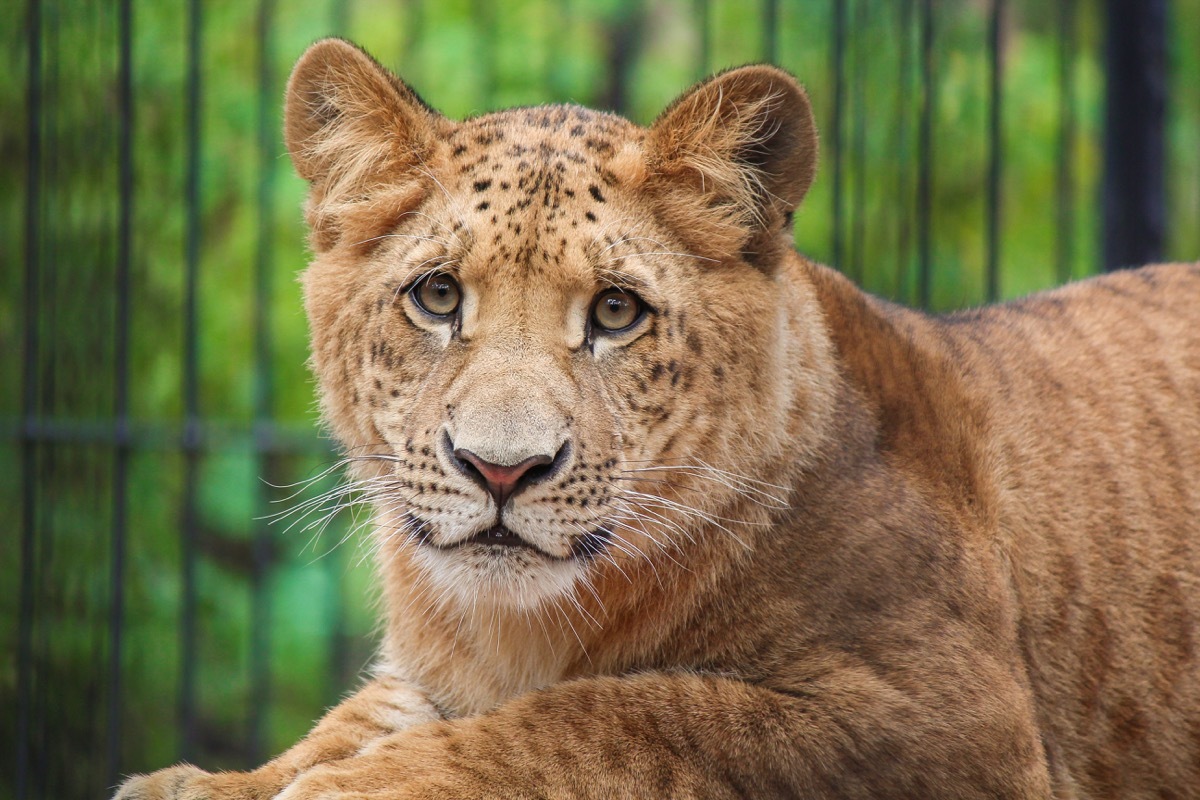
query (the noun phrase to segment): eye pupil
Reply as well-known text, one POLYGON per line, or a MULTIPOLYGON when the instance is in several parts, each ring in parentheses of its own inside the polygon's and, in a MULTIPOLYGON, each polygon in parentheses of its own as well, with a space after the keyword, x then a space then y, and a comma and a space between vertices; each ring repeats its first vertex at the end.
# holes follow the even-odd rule
POLYGON ((461 292, 456 282, 447 274, 434 274, 421 280, 410 293, 415 303, 422 309, 431 315, 443 317, 453 314, 458 308, 461 298, 461 292))
POLYGON ((635 295, 619 290, 610 290, 601 295, 594 308, 593 315, 594 325, 603 330, 613 332, 622 330, 631 326, 639 318, 641 311, 641 304, 635 295))

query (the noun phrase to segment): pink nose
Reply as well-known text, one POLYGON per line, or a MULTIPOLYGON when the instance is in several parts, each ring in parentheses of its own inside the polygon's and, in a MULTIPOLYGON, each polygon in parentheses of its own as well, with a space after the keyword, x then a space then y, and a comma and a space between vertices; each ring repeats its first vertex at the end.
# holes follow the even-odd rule
POLYGON ((508 499, 539 475, 544 474, 546 470, 537 468, 552 464, 555 459, 547 455, 532 456, 514 465, 508 466, 495 464, 482 459, 467 449, 454 449, 453 454, 458 461, 460 469, 470 477, 483 485, 496 502, 497 509, 503 508, 508 499))

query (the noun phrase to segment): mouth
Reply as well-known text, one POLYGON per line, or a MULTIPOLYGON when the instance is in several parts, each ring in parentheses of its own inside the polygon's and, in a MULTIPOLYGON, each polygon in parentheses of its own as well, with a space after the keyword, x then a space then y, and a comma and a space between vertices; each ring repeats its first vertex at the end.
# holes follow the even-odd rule
POLYGON ((513 547, 531 549, 544 555, 548 555, 505 526, 499 524, 478 533, 456 546, 472 544, 508 548, 513 547))
POLYGON ((497 524, 459 542, 448 545, 441 545, 430 540, 427 535, 418 536, 421 543, 436 549, 449 552, 469 546, 486 547, 497 553, 508 551, 526 550, 553 561, 565 561, 576 559, 587 561, 599 555, 604 549, 612 533, 607 527, 599 527, 580 537, 573 544, 569 554, 562 556, 547 552, 501 524, 497 524))

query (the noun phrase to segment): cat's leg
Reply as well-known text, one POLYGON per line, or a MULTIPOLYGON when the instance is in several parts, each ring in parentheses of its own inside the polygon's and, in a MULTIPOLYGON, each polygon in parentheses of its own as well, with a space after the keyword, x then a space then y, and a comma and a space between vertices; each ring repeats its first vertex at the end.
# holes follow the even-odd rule
POLYGON ((405 681, 392 677, 376 677, 325 715, 307 736, 293 747, 253 772, 208 773, 189 765, 181 765, 126 780, 113 800, 267 800, 274 797, 299 775, 314 767, 354 756, 374 741, 410 727, 439 719, 438 711, 421 692, 405 681))

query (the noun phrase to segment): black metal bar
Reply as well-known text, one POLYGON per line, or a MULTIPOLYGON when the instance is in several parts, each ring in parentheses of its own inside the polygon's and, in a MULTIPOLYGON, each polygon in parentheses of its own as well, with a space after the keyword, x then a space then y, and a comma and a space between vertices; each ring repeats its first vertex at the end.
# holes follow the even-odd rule
POLYGON ((998 298, 1000 290, 999 260, 1000 256, 1001 196, 1001 185, 1003 150, 1002 135, 1003 111, 1003 56, 1001 43, 1004 8, 1004 0, 992 0, 988 37, 990 72, 989 101, 989 127, 988 131, 989 151, 987 186, 986 265, 986 298, 990 303, 998 298))
POLYGON ((1074 258, 1075 215, 1074 204, 1075 177, 1074 172, 1076 121, 1076 102, 1074 72, 1076 45, 1076 0, 1059 0, 1059 71, 1058 75, 1060 111, 1056 184, 1057 206, 1056 277, 1058 284, 1070 280, 1074 258))
POLYGON ((329 637, 329 644, 325 694, 325 703, 334 703, 345 689, 348 670, 349 651, 345 629, 344 605, 341 594, 341 578, 345 573, 346 566, 344 556, 346 548, 336 547, 322 559, 329 585, 334 587, 331 596, 332 601, 328 606, 327 629, 329 637))
POLYGON ((831 264, 838 269, 842 269, 843 239, 842 235, 843 219, 843 151, 844 79, 845 21, 845 0, 833 0, 833 17, 832 70, 834 78, 832 122, 830 134, 833 168, 832 205, 832 243, 831 264))
POLYGON ((608 48, 605 73, 608 79, 601 104, 603 108, 620 115, 628 115, 630 76, 635 66, 641 45, 646 15, 645 0, 629 0, 620 4, 609 26, 605 38, 608 48))
POLYGON ((569 0, 551 0, 550 4, 553 9, 554 23, 548 43, 545 62, 544 88, 550 102, 566 102, 570 96, 570 92, 563 80, 563 54, 570 51, 570 39, 572 34, 571 15, 569 0))
POLYGON ((898 101, 897 106, 897 161, 898 167, 897 190, 898 201, 895 205, 896 212, 899 216, 897 252, 897 296, 906 300, 911 300, 909 285, 911 257, 910 250, 910 233, 912 218, 912 189, 909 179, 910 171, 909 114, 910 83, 912 67, 912 32, 914 0, 902 0, 900 7, 899 78, 897 82, 898 101))
POLYGON ((917 209, 918 282, 917 301, 922 308, 928 308, 931 302, 932 242, 933 140, 933 126, 936 98, 933 76, 934 40, 933 0, 921 0, 921 103, 919 123, 917 209))
POLYGON ((472 15, 477 33, 479 50, 476 55, 476 62, 482 76, 482 106, 489 109, 496 101, 498 83, 496 49, 496 21, 493 3, 488 0, 472 0, 472 15))
POLYGON ((779 13, 778 0, 764 0, 762 15, 762 33, 763 41, 762 50, 764 60, 769 63, 777 63, 778 57, 778 41, 777 32, 779 13))
POLYGON ((698 78, 702 79, 708 76, 711 65, 711 51, 712 47, 711 30, 711 0, 694 0, 693 9, 695 15, 698 35, 698 78))
POLYGON ((116 275, 116 295, 114 358, 115 364, 114 387, 115 439, 114 458, 109 627, 107 781, 109 786, 115 785, 119 777, 121 753, 122 668, 128 463, 130 454, 129 429, 129 350, 133 204, 134 198, 132 145, 134 114, 132 82, 132 15, 131 0, 121 0, 118 7, 119 68, 118 73, 119 116, 118 125, 118 205, 119 209, 116 275))
POLYGON ((1106 0, 1106 99, 1103 190, 1104 228, 1104 268, 1110 270, 1161 260, 1164 252, 1166 226, 1165 156, 1167 0, 1106 0))
POLYGON ((406 5, 409 10, 407 17, 407 28, 405 32, 403 50, 401 57, 404 73, 403 77, 407 80, 417 83, 422 76, 420 67, 416 60, 418 44, 423 40, 425 21, 424 6, 422 0, 406 0, 406 5))
POLYGON ((196 509, 196 485, 201 444, 198 399, 198 355, 197 296, 201 231, 200 182, 201 138, 201 96, 202 0, 188 0, 188 52, 186 133, 187 139, 185 206, 186 211, 183 381, 184 409, 184 432, 182 442, 184 457, 184 490, 182 516, 182 554, 181 657, 179 696, 180 754, 183 760, 194 759, 197 738, 195 665, 197 654, 196 606, 196 563, 198 544, 196 509))
MULTIPOLYGON (((59 317, 65 311, 58 278, 61 271, 81 256, 69 240, 64 218, 51 212, 69 184, 78 146, 64 131, 65 116, 62 106, 52 101, 69 83, 63 77, 67 47, 63 33, 63 13, 52 5, 42 3, 41 141, 42 163, 38 180, 40 187, 38 284, 41 303, 38 308, 37 415, 53 414, 66 404, 56 384, 62 364, 65 344, 59 317)), ((62 520, 55 502, 57 489, 65 484, 62 479, 78 470, 79 461, 67 448, 43 447, 38 450, 36 464, 38 514, 36 518, 32 648, 34 676, 32 681, 30 795, 37 798, 58 797, 64 789, 63 772, 55 769, 53 750, 61 706, 59 693, 42 671, 54 656, 49 622, 61 608, 54 581, 59 554, 58 526, 62 520)), ((99 688, 95 679, 85 681, 93 692, 99 688)))
POLYGON ((854 162, 852 216, 851 227, 852 235, 849 273, 856 282, 862 283, 865 277, 864 273, 866 228, 866 179, 867 169, 866 126, 867 114, 865 98, 865 84, 867 69, 867 31, 869 24, 867 1, 858 0, 854 13, 855 40, 854 44, 851 106, 853 110, 852 148, 854 162))
MULTIPOLYGON (((28 0, 26 25, 28 52, 26 154, 24 317, 22 416, 25 426, 32 428, 37 416, 39 340, 38 335, 41 217, 40 181, 42 165, 41 142, 42 118, 41 92, 42 32, 39 0, 28 0)), ((35 478, 38 445, 35 439, 27 435, 22 440, 22 506, 21 561, 18 622, 16 752, 15 799, 24 800, 30 795, 31 767, 31 719, 33 687, 33 665, 32 638, 34 623, 34 598, 37 488, 35 478)))
POLYGON ((351 16, 352 12, 351 5, 351 0, 334 0, 331 6, 330 25, 330 30, 333 35, 342 36, 348 35, 351 16))
MULTIPOLYGON (((259 52, 258 75, 258 145, 259 173, 257 207, 258 224, 255 269, 255 449, 259 475, 271 481, 271 461, 265 436, 256 435, 269 426, 273 400, 271 373, 271 321, 270 317, 274 167, 275 163, 276 102, 272 76, 273 47, 271 37, 273 0, 260 0, 257 31, 259 52)), ((254 532, 252 574, 252 618, 250 651, 251 683, 248 746, 253 765, 260 762, 266 750, 265 730, 271 687, 270 660, 270 607, 268 591, 271 546, 268 520, 269 502, 264 481, 258 483, 259 518, 254 532)))

